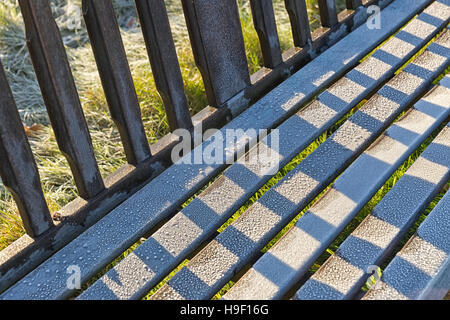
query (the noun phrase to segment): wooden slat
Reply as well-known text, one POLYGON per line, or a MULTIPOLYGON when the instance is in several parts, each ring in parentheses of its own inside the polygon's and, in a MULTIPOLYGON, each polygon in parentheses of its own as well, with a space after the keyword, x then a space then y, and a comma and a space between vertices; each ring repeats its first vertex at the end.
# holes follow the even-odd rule
POLYGON ((19 0, 19 2, 25 24, 27 42, 34 67, 57 141, 60 149, 66 157, 72 170, 73 176, 80 195, 85 198, 93 197, 105 188, 95 159, 91 140, 78 95, 58 28, 52 16, 50 5, 47 1, 19 0))
POLYGON ((162 98, 164 103, 169 124, 172 131, 179 128, 192 129, 193 126, 184 89, 183 81, 178 60, 172 35, 165 5, 164 0, 135 0, 136 7, 150 60, 153 74, 157 88, 162 98))
POLYGON ((1 63, 0 64, 0 173, 3 183, 11 192, 17 204, 24 228, 29 236, 36 237, 48 230, 53 224, 42 190, 40 179, 36 164, 18 112, 15 104, 14 99, 1 63))
MULTIPOLYGON (((273 176, 266 164, 252 158, 254 154, 250 153, 246 163, 238 162, 226 170, 222 176, 156 232, 145 242, 81 295, 78 299, 139 299, 180 263, 203 241, 207 239, 240 207, 263 185, 273 176), (160 250, 165 252, 163 261, 148 262, 143 257, 152 256, 160 250), (189 221, 203 221, 200 229, 194 229, 189 221), (129 270, 134 270, 130 275, 129 270)), ((292 158, 300 152, 322 133, 392 76, 394 72, 434 36, 448 21, 438 5, 433 5, 428 8, 392 39, 377 50, 393 52, 399 59, 387 67, 382 61, 372 58, 365 59, 363 63, 334 84, 317 98, 314 102, 290 118, 278 127, 280 146, 277 159, 272 159, 274 168, 284 167, 292 158), (427 27, 422 20, 427 17, 436 17, 433 27, 427 27), (334 101, 326 98, 331 96, 335 96, 334 101), (399 39, 405 39, 411 42, 405 41, 398 43, 399 39), (376 74, 372 70, 379 70, 376 74)), ((259 144, 259 150, 263 155, 268 146, 272 147, 271 141, 274 135, 270 135, 267 141, 259 144)))
POLYGON ((149 147, 141 118, 141 111, 131 75, 120 33, 119 27, 117 23, 111 0, 83 0, 82 4, 83 8, 83 14, 102 83, 111 114, 114 121, 118 128, 124 148, 127 159, 130 164, 137 164, 145 160, 151 156, 149 147))
MULTIPOLYGON (((227 161, 246 148, 245 134, 238 143, 239 147, 233 150, 222 163, 197 165, 179 164, 172 166, 86 231, 26 276, 24 280, 34 283, 31 287, 22 281, 11 287, 10 292, 15 292, 17 296, 46 299, 67 297, 74 291, 66 287, 65 267, 76 264, 82 268, 81 281, 84 282, 149 231, 160 221, 174 213, 189 197, 223 169, 227 161), (45 270, 53 270, 46 274, 45 270)), ((222 128, 220 132, 225 135, 228 129, 256 130, 274 128, 291 115, 303 104, 311 99, 355 64, 389 35, 400 27, 428 4, 430 0, 407 0, 409 5, 404 6, 405 0, 401 0, 383 10, 386 21, 382 26, 381 31, 372 32, 363 25, 315 59, 315 63, 307 65, 257 102, 250 108, 222 128)), ((214 141, 210 138, 204 142, 201 148, 205 148, 214 141)), ((255 142, 251 139, 248 143, 255 142)))
POLYGON ((305 0, 285 0, 285 4, 290 20, 292 31, 294 43, 295 47, 303 47, 307 45, 311 42, 311 35, 307 10, 306 4, 305 0))
POLYGON ((355 10, 359 7, 362 6, 362 0, 346 0, 346 8, 351 10, 355 10))
POLYGON ((258 35, 261 48, 264 66, 268 68, 273 68, 282 63, 282 55, 276 24, 272 0, 250 0, 252 14, 254 25, 258 35))
MULTIPOLYGON (((350 299, 355 297, 369 276, 369 267, 381 265, 394 248, 396 244, 404 235, 433 198, 450 178, 450 127, 447 126, 433 141, 390 191, 377 205, 371 213, 345 241, 341 244, 339 248, 305 284, 298 290, 295 296, 296 299, 350 299), (339 269, 339 276, 335 273, 339 269)), ((430 95, 416 104, 417 109, 426 108, 430 104, 441 105, 449 97, 450 88, 439 87, 430 95)))
POLYGON ((318 0, 320 16, 322 26, 325 27, 330 28, 338 24, 337 10, 335 0, 318 0))
MULTIPOLYGON (((431 47, 398 75, 390 81, 329 138, 271 189, 203 249, 183 268, 152 296, 152 299, 208 299, 221 289, 233 276, 255 257, 266 244, 358 156, 369 145, 373 142, 394 119, 414 101, 449 64, 450 58, 447 54, 447 50, 440 47, 450 45, 450 32, 437 44, 431 47), (407 82, 408 90, 403 89, 407 82)), ((295 282, 298 270, 291 268, 301 262, 300 257, 317 257, 327 246, 327 241, 331 241, 335 232, 345 225, 328 219, 335 228, 328 228, 329 224, 322 221, 313 214, 307 214, 300 219, 301 228, 311 228, 312 235, 303 236, 300 242, 290 245, 284 246, 282 241, 278 248, 295 248, 297 253, 304 246, 304 255, 289 254, 281 256, 276 253, 274 248, 262 257, 254 267, 258 272, 262 272, 267 277, 259 277, 254 283, 260 287, 252 293, 259 295, 280 297, 287 288, 295 282), (292 257, 294 261, 286 268, 286 260, 292 257)), ((391 165, 378 167, 381 171, 373 170, 363 171, 369 182, 373 178, 376 184, 381 184, 407 156, 427 135, 418 135, 422 138, 413 139, 410 148, 398 148, 398 155, 404 159, 395 162, 391 165)), ((327 210, 348 208, 353 201, 334 202, 327 210)), ((439 115, 438 120, 431 124, 428 133, 449 115, 445 112, 439 115)), ((358 181, 354 177, 361 177, 361 166, 352 165, 359 170, 350 182, 358 181)), ((356 190, 358 206, 370 199, 360 198, 356 190)), ((367 167, 367 157, 363 156, 359 162, 367 167)), ((369 187, 364 183, 357 189, 362 191, 369 187)), ((349 175, 345 172, 340 180, 349 175)), ((373 192, 377 191, 377 187, 371 187, 373 192)), ((396 153, 387 153, 395 158, 396 153)), ((299 271, 306 272, 308 268, 303 268, 299 271)), ((306 260, 312 264, 314 259, 306 260)), ((353 199, 353 193, 348 195, 353 199)), ((329 192, 330 197, 335 194, 329 192)))
POLYGON ((236 0, 182 0, 183 7, 196 63, 201 72, 209 104, 214 107, 219 107, 250 85, 250 80, 241 25, 236 0))
POLYGON ((447 192, 419 227, 415 235, 395 257, 384 271, 380 280, 379 285, 375 286, 364 296, 364 300, 391 300, 412 299, 416 300, 429 299, 437 300, 442 298, 446 295, 450 288, 450 209, 450 192, 447 192))

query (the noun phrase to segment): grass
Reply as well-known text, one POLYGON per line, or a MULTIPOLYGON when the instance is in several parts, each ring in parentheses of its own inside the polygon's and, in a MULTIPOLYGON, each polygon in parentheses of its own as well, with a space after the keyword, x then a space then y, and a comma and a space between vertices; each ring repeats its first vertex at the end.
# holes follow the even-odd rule
MULTIPOLYGON (((38 122, 43 128, 29 139, 37 162, 45 195, 51 211, 55 212, 78 196, 67 162, 58 149, 54 135, 50 125, 26 48, 23 24, 15 0, 8 0, 0 2, 0 58, 5 68, 24 124, 31 125, 38 122)), ((113 172, 126 162, 118 132, 111 120, 86 32, 82 24, 77 24, 73 29, 73 22, 79 13, 76 9, 81 0, 51 0, 53 11, 67 49, 69 59, 92 138, 96 157, 103 177, 113 172)), ((150 144, 154 143, 170 131, 161 99, 156 89, 142 36, 137 25, 132 0, 115 0, 114 3, 142 112, 144 126, 150 144)), ((195 65, 186 27, 184 23, 180 1, 176 0, 166 0, 170 20, 191 114, 195 114, 207 105, 201 76, 195 65)), ((348 227, 317 261, 310 271, 315 272, 320 266, 337 248, 345 238, 375 206, 398 180, 431 140, 429 138, 397 171, 378 192, 348 227)), ((0 185, 0 251, 25 233, 10 194, 0 185)), ((258 39, 254 28, 248 1, 238 0, 242 27, 250 74, 261 69, 262 60, 258 39)), ((237 211, 217 232, 222 231, 259 198, 320 145, 344 120, 322 135, 288 164, 237 211)), ((284 9, 283 0, 275 0, 274 4, 281 46, 284 51, 293 46, 292 37, 288 17, 284 9)), ((312 30, 319 26, 319 18, 317 1, 307 1, 312 30)), ((139 241, 103 270, 86 285, 86 287, 134 250, 143 241, 139 241)), ((281 236, 287 232, 307 209, 307 207, 269 243, 261 252, 266 252, 281 236)), ((189 261, 186 260, 144 298, 149 297, 184 265, 189 261)), ((234 283, 230 282, 214 298, 220 298, 234 283)), ((338 10, 345 8, 345 1, 338 0, 338 10)), ((431 204, 428 212, 444 193, 440 193, 431 204)))

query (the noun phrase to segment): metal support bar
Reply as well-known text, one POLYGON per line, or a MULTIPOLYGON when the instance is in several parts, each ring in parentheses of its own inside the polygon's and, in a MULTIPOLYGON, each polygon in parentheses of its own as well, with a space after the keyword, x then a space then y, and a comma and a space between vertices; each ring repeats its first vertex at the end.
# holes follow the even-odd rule
POLYGON ((285 0, 285 5, 290 19, 294 43, 295 47, 304 47, 311 42, 311 35, 308 16, 307 11, 305 0, 285 0))
POLYGON ((362 6, 362 0, 346 0, 346 8, 350 10, 355 10, 359 7, 362 6))
POLYGON ((321 23, 323 27, 330 28, 338 24, 337 11, 335 0, 318 0, 321 23))
POLYGON ((30 54, 56 138, 60 149, 66 157, 71 168, 80 196, 84 198, 91 198, 104 189, 104 184, 95 158, 91 139, 66 54, 59 30, 53 18, 49 2, 45 0, 18 0, 25 24, 27 42, 30 54))

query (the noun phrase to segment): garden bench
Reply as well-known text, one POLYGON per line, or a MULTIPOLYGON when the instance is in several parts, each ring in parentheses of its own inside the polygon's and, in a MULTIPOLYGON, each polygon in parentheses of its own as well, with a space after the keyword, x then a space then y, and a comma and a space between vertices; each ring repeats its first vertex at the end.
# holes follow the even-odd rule
POLYGON ((231 281, 235 284, 222 293, 221 299, 442 299, 450 289, 450 195, 447 191, 400 252, 394 249, 450 179, 450 76, 443 75, 450 65, 450 0, 347 0, 347 9, 338 14, 334 1, 319 0, 322 27, 311 34, 304 0, 285 0, 296 48, 281 53, 271 0, 251 0, 252 14, 260 42, 265 67, 249 76, 236 0, 182 0, 194 56, 202 74, 209 106, 191 119, 163 0, 135 0, 157 87, 163 99, 172 132, 152 146, 147 143, 137 98, 110 0, 83 0, 83 13, 111 114, 119 129, 128 163, 103 181, 100 174, 67 58, 47 0, 19 0, 26 28, 29 49, 58 145, 70 164, 80 197, 58 212, 50 214, 40 184, 39 175, 3 70, 0 74, 0 172, 3 181, 15 197, 27 234, 0 252, 0 299, 141 299, 171 274, 149 299, 210 299, 231 281), (428 141, 426 148, 365 219, 347 235, 338 248, 313 275, 308 271, 411 154, 428 141), (295 157, 331 129, 332 134, 234 220, 228 220, 295 157), (378 281, 366 294, 361 289, 374 269, 395 254, 378 281), (191 132, 193 149, 173 163, 173 153, 183 138, 181 132, 191 132), (381 9, 381 22, 375 29, 367 22, 372 4, 381 9), (220 145, 224 154, 215 155, 205 156, 203 151, 220 145), (141 244, 120 261, 112 262, 139 240, 141 244), (237 133, 231 142, 222 139, 229 132, 237 133), (70 285, 75 275, 84 289, 70 285), (289 224, 290 229, 266 247, 289 224), (194 138, 205 131, 205 142, 194 138))

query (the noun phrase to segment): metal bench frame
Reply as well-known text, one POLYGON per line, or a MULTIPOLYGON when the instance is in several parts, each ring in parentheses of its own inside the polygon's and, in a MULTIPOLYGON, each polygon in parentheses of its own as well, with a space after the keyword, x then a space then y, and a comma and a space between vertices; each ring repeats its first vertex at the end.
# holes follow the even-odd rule
MULTIPOLYGON (((2 68, 0 74, 1 103, 0 114, 0 172, 2 179, 15 197, 27 234, 0 252, 0 292, 6 289, 100 220, 130 197, 136 194, 173 164, 170 157, 172 149, 182 138, 173 132, 153 145, 148 145, 141 118, 140 109, 117 23, 110 0, 83 0, 83 13, 111 115, 119 130, 128 163, 103 180, 99 172, 92 148, 91 140, 57 25, 53 19, 48 0, 19 0, 25 24, 29 49, 50 119, 59 147, 69 162, 80 197, 56 213, 50 214, 40 185, 39 174, 18 114, 11 91, 2 68), (21 157, 16 156, 19 147, 21 157)), ((182 129, 194 130, 226 127, 241 116, 245 118, 245 111, 271 101, 270 93, 285 86, 286 95, 298 72, 303 72, 299 78, 333 55, 333 47, 337 53, 343 52, 334 45, 364 23, 368 17, 367 6, 376 5, 383 9, 393 0, 347 0, 347 9, 338 14, 334 1, 319 0, 322 27, 311 33, 304 0, 285 0, 291 23, 295 47, 283 53, 280 48, 271 0, 251 0, 251 9, 262 52, 264 67, 253 75, 249 75, 236 0, 182 0, 191 43, 196 63, 202 74, 209 106, 191 118, 188 107, 177 57, 163 0, 136 0, 136 5, 157 88, 163 100, 171 130, 182 129)), ((357 64, 360 59, 433 1, 419 0, 415 7, 403 9, 397 21, 387 21, 386 33, 367 40, 368 44, 354 50, 356 54, 334 69, 335 65, 329 67, 333 74, 324 76, 318 87, 305 89, 306 94, 277 118, 265 123, 267 129, 275 128, 292 115, 304 104, 357 64)), ((362 94, 366 95, 392 76, 398 66, 394 67, 362 94)), ((175 214, 176 207, 163 215, 155 225, 148 225, 148 232, 175 214)), ((208 179, 204 180, 184 195, 185 200, 200 189, 208 179)), ((438 33, 439 26, 422 40, 427 41, 438 33)), ((219 167, 208 174, 210 179, 221 171, 219 167)), ((403 59, 409 59, 415 52, 410 51, 403 59)), ((303 149, 304 143, 291 151, 303 149)), ((448 20, 441 23, 440 28, 444 28, 448 20)), ((405 106, 415 99, 413 94, 405 106)))

